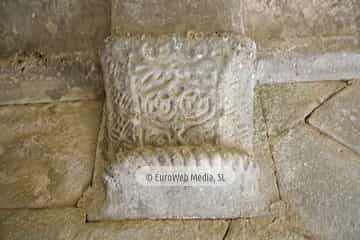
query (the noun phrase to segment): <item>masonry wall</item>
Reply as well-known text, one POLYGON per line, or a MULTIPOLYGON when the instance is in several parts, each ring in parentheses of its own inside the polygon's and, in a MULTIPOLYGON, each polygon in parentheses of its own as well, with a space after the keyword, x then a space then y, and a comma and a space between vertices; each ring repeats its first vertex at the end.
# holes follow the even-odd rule
POLYGON ((357 79, 360 79, 359 46, 360 20, 360 2, 353 0, 284 1, 246 0, 86 0, 1 0, 0 8, 0 239, 275 239, 357 239, 360 235, 359 209, 360 189, 356 183, 360 181, 360 132, 360 89, 357 79), (86 211, 78 204, 92 182, 97 140, 104 98, 103 77, 99 56, 106 38, 111 35, 143 34, 157 36, 174 32, 185 35, 190 34, 224 32, 248 37, 256 41, 258 52, 257 60, 259 71, 255 101, 257 131, 263 131, 274 163, 273 170, 277 177, 279 194, 269 207, 269 215, 255 218, 230 220, 149 220, 106 222, 87 222, 86 211), (292 146, 302 146, 309 149, 309 155, 302 155, 292 146), (314 154, 320 150, 327 154, 319 156, 314 154), (297 166, 300 172, 292 172, 292 166, 297 166), (311 173, 303 164, 313 166, 311 173), (337 161, 348 160, 342 164, 337 161))

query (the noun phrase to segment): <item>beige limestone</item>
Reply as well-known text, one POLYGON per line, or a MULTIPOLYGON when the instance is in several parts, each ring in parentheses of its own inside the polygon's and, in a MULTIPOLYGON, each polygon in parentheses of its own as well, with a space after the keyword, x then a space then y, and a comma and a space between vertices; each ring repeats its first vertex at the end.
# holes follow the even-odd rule
POLYGON ((40 210, 0 210, 0 239, 9 240, 37 240, 41 239, 58 240, 66 240, 73 239, 75 227, 85 223, 85 215, 82 210, 73 208, 60 208, 62 209, 40 210))
POLYGON ((170 240, 186 240, 190 239, 209 240, 222 240, 227 228, 228 224, 226 221, 212 221, 208 220, 200 221, 193 220, 173 221, 161 221, 141 221, 110 223, 102 222, 104 223, 89 223, 80 227, 76 232, 76 236, 73 240, 95 240, 99 239, 116 240, 120 239, 133 240, 151 240, 155 239, 170 240))
POLYGON ((22 55, 18 55, 0 60, 0 87, 1 91, 0 98, 0 105, 13 104, 23 104, 45 102, 68 101, 95 99, 100 98, 103 93, 103 81, 100 62, 96 54, 89 52, 76 52, 69 54, 52 54, 46 55, 38 53, 26 56, 22 55))
POLYGON ((130 240, 151 240, 155 239, 168 240, 221 240, 225 239, 232 240, 241 240, 245 239, 254 240, 303 240, 308 239, 299 234, 294 232, 290 225, 285 221, 279 219, 280 216, 266 217, 250 219, 242 219, 230 221, 208 220, 179 220, 173 221, 167 220, 147 221, 149 220, 111 222, 85 223, 85 216, 83 210, 67 208, 63 209, 31 210, 0 210, 0 238, 8 240, 36 240, 40 239, 63 240, 73 239, 76 240, 96 240, 100 239, 115 240, 123 239, 130 240))
POLYGON ((50 104, 27 105, 19 106, 6 106, 0 107, 0 144, 1 148, 0 163, 0 208, 39 208, 71 206, 75 205, 85 189, 90 183, 94 163, 96 142, 102 103, 93 101, 84 101, 84 102, 50 104))
POLYGON ((302 234, 297 232, 283 217, 284 216, 279 216, 279 218, 273 217, 275 218, 270 217, 254 218, 237 220, 233 220, 230 225, 227 236, 226 236, 225 240, 242 240, 246 239, 253 240, 308 240, 309 238, 302 234))
POLYGON ((83 211, 79 209, 68 209, 31 210, 0 210, 0 239, 13 240, 22 240, 26 239, 31 240, 45 239, 58 240, 67 240, 71 239, 78 240, 96 240, 100 239, 115 240, 121 239, 132 240, 150 240, 154 239, 175 240, 186 240, 190 239, 209 240, 221 240, 225 234, 228 224, 226 221, 211 221, 207 220, 203 221, 129 221, 117 222, 85 223, 85 216, 83 211))

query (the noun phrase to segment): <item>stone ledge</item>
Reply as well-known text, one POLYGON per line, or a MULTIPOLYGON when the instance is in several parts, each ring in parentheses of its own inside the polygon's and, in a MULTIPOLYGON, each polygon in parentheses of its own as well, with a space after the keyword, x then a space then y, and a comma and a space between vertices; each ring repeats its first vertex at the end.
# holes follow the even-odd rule
MULTIPOLYGON (((103 78, 101 68, 97 54, 88 51, 71 53, 49 54, 34 53, 26 56, 21 55, 0 59, 0 88, 4 90, 0 97, 0 105, 17 104, 95 99, 101 97, 103 90, 103 78)), ((343 38, 333 37, 335 38, 312 38, 298 39, 288 42, 271 42, 275 45, 264 49, 260 44, 253 77, 256 84, 295 82, 330 80, 350 80, 360 78, 360 52, 357 46, 357 39, 353 37, 343 38)), ((196 37, 204 35, 193 33, 196 37)))
POLYGON ((39 53, 26 56, 16 55, 10 58, 3 58, 0 62, 0 87, 1 91, 0 100, 0 105, 15 104, 40 103, 63 101, 85 100, 100 98, 103 94, 102 72, 99 60, 95 54, 88 52, 69 53, 44 55, 39 53))
POLYGON ((317 55, 329 53, 344 52, 359 52, 360 48, 359 37, 356 35, 351 35, 347 36, 319 37, 287 38, 289 39, 265 39, 256 41, 258 53, 258 58, 270 58, 274 56, 280 55, 291 54, 295 56, 313 55, 317 54, 317 55))
POLYGON ((292 54, 284 53, 269 57, 261 58, 258 59, 258 65, 256 77, 257 84, 266 84, 294 82, 304 82, 328 80, 351 80, 360 78, 360 52, 354 51, 350 52, 344 51, 335 52, 312 54, 292 54))

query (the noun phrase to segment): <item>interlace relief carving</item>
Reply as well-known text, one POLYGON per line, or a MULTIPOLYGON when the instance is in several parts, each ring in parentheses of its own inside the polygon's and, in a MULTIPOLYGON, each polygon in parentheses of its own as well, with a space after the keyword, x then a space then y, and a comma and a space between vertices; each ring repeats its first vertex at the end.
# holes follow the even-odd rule
POLYGON ((227 36, 219 36, 208 38, 185 38, 177 36, 167 36, 158 38, 140 37, 122 37, 108 40, 108 44, 102 57, 105 79, 107 123, 108 135, 114 148, 127 149, 139 146, 171 146, 213 144, 221 142, 235 146, 242 142, 238 135, 249 136, 249 127, 243 122, 236 122, 241 106, 237 103, 236 94, 251 90, 246 83, 242 84, 239 79, 235 68, 243 68, 252 61, 251 43, 227 36), (235 129, 232 133, 230 124, 234 124, 235 129), (233 113, 228 109, 234 109, 233 113), (230 72, 236 76, 229 75, 230 72))

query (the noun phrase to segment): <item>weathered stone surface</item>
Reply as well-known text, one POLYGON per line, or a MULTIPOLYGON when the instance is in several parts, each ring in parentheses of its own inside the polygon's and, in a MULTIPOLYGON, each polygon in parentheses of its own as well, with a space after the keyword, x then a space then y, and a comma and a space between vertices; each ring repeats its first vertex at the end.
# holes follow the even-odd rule
POLYGON ((101 67, 96 55, 89 53, 74 53, 70 54, 44 55, 40 54, 27 56, 16 56, 0 61, 0 87, 1 91, 0 100, 0 105, 11 104, 34 103, 59 101, 78 100, 95 99, 102 95, 103 89, 101 67))
MULTIPOLYGON (((218 55, 200 44, 193 48, 176 38, 175 48, 190 47, 184 64, 182 54, 169 55, 166 38, 150 40, 151 44, 128 43, 111 46, 110 77, 121 88, 109 93, 116 104, 107 106, 106 121, 113 122, 111 129, 105 127, 99 142, 97 169, 93 186, 86 194, 84 206, 88 208, 89 220, 114 219, 120 216, 170 217, 165 211, 189 210, 188 217, 203 211, 202 217, 212 217, 216 214, 227 217, 266 214, 269 205, 281 196, 290 203, 293 212, 298 214, 294 228, 276 217, 234 220, 230 227, 223 221, 150 221, 86 224, 82 210, 68 209, 37 211, 0 210, 0 239, 254 239, 301 240, 357 239, 360 234, 359 214, 359 121, 358 80, 322 105, 327 98, 341 89, 346 84, 339 82, 303 85, 263 86, 259 98, 252 96, 255 84, 332 80, 360 79, 359 31, 360 27, 360 1, 348 0, 285 1, 281 0, 217 0, 181 1, 161 0, 90 0, 85 3, 67 0, 5 0, 0 3, 0 55, 8 56, 16 52, 33 53, 25 57, 15 57, 0 64, 0 105, 41 102, 94 99, 101 90, 100 69, 96 60, 87 53, 57 53, 95 50, 110 31, 110 18, 113 22, 112 29, 113 34, 135 33, 160 35, 171 32, 184 33, 189 31, 190 42, 204 38, 201 32, 230 31, 245 33, 257 41, 262 55, 254 71, 255 58, 254 43, 244 58, 241 51, 249 46, 246 41, 239 54, 222 47, 218 55), (217 190, 212 192, 177 192, 172 189, 158 191, 142 190, 128 183, 129 170, 143 160, 153 163, 170 162, 180 160, 184 163, 195 160, 181 154, 195 151, 201 165, 237 160, 246 174, 256 180, 244 185, 238 183, 228 196, 217 190), (246 192, 254 185, 260 201, 242 205, 245 198, 237 199, 240 193, 246 192), (297 126, 315 107, 321 105, 308 120, 315 128, 304 125, 297 126), (115 211, 102 216, 103 205, 95 205, 105 200, 108 206, 115 206, 115 211), (219 75, 230 84, 213 84, 213 75, 220 68, 219 75), (111 181, 120 173, 121 191, 111 191, 119 187, 111 181), (195 83, 199 81, 210 83, 207 89, 198 89, 195 83), (156 89, 146 89, 149 80, 162 85, 156 89), (176 88, 162 87, 173 80, 187 84, 175 84, 176 88), (277 193, 274 172, 278 174, 281 193, 277 193), (137 155, 141 149, 151 151, 144 159, 137 155), (126 210, 115 217, 118 206, 123 206, 126 210), (176 104, 181 110, 173 114, 171 108, 176 104), (217 145, 230 145, 235 153, 229 155, 229 148, 217 145), (271 146, 274 150, 275 167, 270 152, 271 146), (267 144, 267 129, 273 146, 267 144), (133 84, 141 74, 141 85, 133 84), (191 93, 179 94, 187 89, 196 89, 191 93), (230 206, 219 200, 229 198, 230 206), (132 207, 137 214, 125 212, 132 207), (138 101, 138 109, 129 106, 138 101), (202 111, 209 106, 216 106, 208 111, 202 111), (123 87, 118 79, 126 79, 123 87), (108 6, 113 6, 111 18, 108 6), (144 202, 154 208, 146 209, 144 202), (129 93, 129 99, 121 93, 129 93), (180 100, 173 97, 181 94, 180 100)), ((11 106, 0 108, 0 208, 73 206, 90 181, 99 112, 97 102, 61 105, 11 106)), ((218 43, 209 41, 203 45, 213 46, 218 43)))
MULTIPOLYGON (((231 218, 242 216, 250 216, 264 214, 269 202, 268 196, 263 194, 263 186, 260 186, 261 170, 257 162, 250 159, 245 155, 229 149, 218 150, 214 147, 206 147, 142 148, 136 149, 129 153, 122 154, 124 158, 117 158, 121 163, 113 162, 104 175, 105 180, 106 200, 104 208, 101 212, 99 217, 93 217, 92 213, 88 216, 90 220, 99 220, 103 219, 110 220, 129 218, 231 218), (230 167, 237 176, 235 181, 222 186, 217 186, 211 183, 203 185, 185 186, 180 183, 175 186, 169 186, 161 185, 157 186, 141 185, 136 175, 140 167, 157 166, 175 169, 192 168, 205 169, 206 173, 217 172, 220 166, 230 167)), ((228 182, 230 173, 224 176, 228 182)), ((192 175, 188 173, 189 181, 192 179, 192 175)), ((217 173, 213 181, 218 181, 217 173)), ((159 174, 165 174, 160 168, 159 174)), ((94 212, 90 206, 89 208, 90 213, 94 212)), ((197 170, 192 172, 201 172, 197 170)), ((155 173, 153 178, 155 182, 155 173)))
POLYGON ((169 145, 216 144, 239 147, 251 153, 253 132, 253 84, 254 62, 256 55, 255 45, 252 41, 234 36, 225 36, 212 35, 198 38, 184 37, 177 35, 157 37, 122 37, 109 40, 102 59, 105 78, 105 88, 107 95, 106 105, 107 111, 107 132, 115 151, 122 143, 125 147, 134 146, 153 145, 158 146, 169 145))
POLYGON ((110 29, 109 7, 107 1, 99 0, 89 0, 85 2, 81 0, 58 0, 54 1, 40 0, 30 0, 26 1, 18 0, 2 0, 0 6, 0 55, 10 55, 17 52, 39 52, 43 53, 60 52, 65 52, 94 49, 98 47, 102 43, 104 38, 109 35, 110 29))
POLYGON ((8 240, 21 240, 25 239, 32 240, 44 239, 59 240, 71 239, 78 240, 95 240, 99 239, 116 240, 120 239, 135 240, 151 240, 155 239, 174 240, 186 240, 190 239, 209 240, 221 240, 225 239, 234 240, 240 240, 244 239, 255 240, 303 240, 308 239, 299 234, 295 233, 286 220, 281 218, 282 216, 263 217, 259 218, 234 220, 230 223, 229 221, 212 221, 206 220, 198 221, 194 220, 162 221, 132 221, 89 223, 85 223, 85 215, 83 211, 79 209, 69 209, 27 210, 0 210, 0 238, 8 240))
MULTIPOLYGON (((97 152, 97 160, 94 184, 86 193, 79 206, 87 209, 89 221, 110 220, 129 218, 224 218, 243 216, 267 215, 269 204, 277 199, 277 190, 271 160, 268 149, 261 136, 256 137, 256 150, 254 159, 248 160, 239 158, 239 166, 245 166, 244 174, 250 181, 244 182, 242 178, 237 180, 233 185, 217 188, 213 186, 207 187, 163 187, 159 189, 139 185, 134 176, 134 172, 144 161, 148 164, 159 159, 165 162, 163 166, 169 165, 172 159, 164 159, 166 148, 161 150, 161 154, 153 159, 149 156, 147 160, 133 158, 128 161, 115 161, 110 165, 104 158, 104 147, 100 145, 97 152), (109 164, 110 173, 108 170, 105 184, 106 188, 102 186, 104 164, 109 164), (257 183, 252 180, 259 169, 262 176, 258 176, 257 183), (247 195, 249 190, 253 189, 253 183, 256 187, 250 199, 247 195), (249 165, 242 163, 242 161, 249 161, 249 165)), ((209 153, 201 153, 193 147, 195 155, 190 154, 190 158, 179 159, 179 153, 173 161, 188 162, 194 161, 204 166, 213 164, 219 160, 216 153, 212 152, 212 157, 207 157, 209 153)), ((228 152, 224 154, 231 157, 227 161, 232 160, 233 153, 228 152)), ((171 154, 176 153, 172 150, 171 154)), ((187 147, 178 147, 182 149, 187 147)))
POLYGON ((241 230, 238 232, 230 233, 229 237, 225 239, 234 240, 241 240, 245 239, 254 240, 265 240, 263 239, 270 240, 307 240, 309 239, 297 233, 289 231, 279 232, 263 232, 261 235, 261 229, 256 232, 256 228, 255 227, 251 227, 249 222, 249 227, 245 230, 241 230))
POLYGON ((99 239, 116 240, 120 239, 133 240, 151 240, 155 239, 174 240, 186 240, 191 239, 208 240, 221 240, 225 234, 228 224, 226 221, 139 221, 121 222, 85 223, 85 215, 80 209, 52 209, 50 210, 0 210, 0 238, 5 240, 21 240, 25 239, 32 240, 44 239, 59 240, 66 240, 70 239, 79 240, 95 240, 99 239))
POLYGON ((52 104, 46 104, 0 107, 0 190, 1 194, 0 203, 0 208, 34 208, 68 206, 74 205, 90 182, 93 169, 98 128, 101 109, 101 103, 90 101, 85 102, 52 104))
POLYGON ((321 81, 323 82, 305 83, 271 84, 262 85, 258 87, 265 119, 269 127, 268 128, 269 135, 276 136, 282 133, 302 121, 318 106, 333 94, 345 87, 347 83, 336 81, 321 81))
POLYGON ((301 125, 291 130, 286 136, 277 139, 273 139, 274 157, 276 161, 281 193, 284 200, 289 202, 292 210, 298 214, 296 224, 300 225, 304 225, 306 230, 313 234, 318 240, 358 239, 360 232, 359 208, 360 200, 360 187, 358 183, 360 180, 360 157, 349 150, 345 147, 328 138, 309 126, 301 125))
POLYGON ((309 37, 303 38, 281 39, 269 39, 261 41, 257 41, 257 45, 258 55, 262 55, 269 56, 285 54, 290 55, 290 54, 297 55, 308 55, 325 54, 340 52, 358 52, 360 45, 358 36, 354 35, 349 36, 325 37, 309 37))
POLYGON ((0 210, 0 239, 9 240, 21 240, 19 239, 36 240, 42 239, 61 240, 73 239, 76 226, 81 226, 81 224, 85 224, 85 215, 82 210, 73 208, 64 208, 62 209, 40 210, 0 210))
POLYGON ((294 232, 290 224, 282 219, 276 219, 269 217, 263 217, 261 218, 256 218, 237 220, 232 220, 226 239, 229 240, 242 240, 246 239, 253 240, 307 240, 307 238, 301 234, 294 232))
POLYGON ((113 223, 91 223, 84 225, 76 231, 76 236, 73 240, 95 240, 99 239, 116 240, 120 239, 135 240, 151 240, 155 239, 174 240, 186 240, 190 239, 209 240, 222 240, 227 228, 228 223, 224 221, 198 221, 193 220, 189 221, 137 221, 113 223))
POLYGON ((241 1, 237 0, 200 0, 196 1, 182 0, 175 1, 161 0, 111 0, 112 4, 112 33, 151 33, 155 34, 174 33, 186 33, 187 31, 208 32, 226 31, 233 32, 242 32, 242 14, 241 1))
POLYGON ((360 55, 358 51, 349 51, 340 51, 316 53, 310 53, 306 54, 301 51, 297 53, 288 53, 287 51, 283 51, 279 54, 272 55, 259 58, 255 77, 258 84, 264 84, 268 83, 272 84, 276 83, 299 82, 319 81, 328 80, 351 80, 360 78, 360 55))
POLYGON ((355 80, 352 84, 329 100, 313 113, 309 119, 310 123, 322 131, 354 150, 360 154, 360 81, 355 80))
POLYGON ((276 0, 272 1, 258 0, 245 0, 243 4, 245 9, 244 20, 244 25, 245 33, 256 40, 279 39, 283 39, 307 37, 311 37, 315 36, 320 37, 347 36, 357 34, 357 29, 356 22, 358 14, 358 9, 356 6, 356 1, 348 0, 322 0, 312 1, 292 0, 288 1, 276 0))
POLYGON ((277 193, 270 159, 263 152, 250 157, 245 151, 252 154, 253 116, 252 58, 254 54, 251 42, 233 37, 213 36, 197 39, 174 36, 159 38, 123 38, 111 40, 103 57, 107 96, 103 131, 99 143, 95 183, 88 196, 80 205, 85 206, 88 210, 90 220, 134 218, 224 218, 267 214, 267 208, 277 193), (214 163, 229 164, 241 176, 232 184, 220 187, 199 186, 187 187, 160 187, 156 188, 140 185, 134 176, 139 167, 145 166, 196 167, 203 166, 216 167, 214 163), (105 188, 100 187, 105 181, 105 188), (190 148, 185 145, 195 145, 190 148))
POLYGON ((225 31, 243 33, 257 41, 261 45, 269 40, 285 40, 298 38, 341 37, 357 36, 358 30, 358 20, 359 12, 356 1, 348 0, 344 1, 338 0, 323 0, 308 2, 297 0, 286 1, 276 0, 271 2, 263 0, 228 0, 207 0, 193 1, 183 0, 179 1, 155 0, 112 0, 112 33, 149 33, 160 34, 177 32, 182 33, 189 31, 210 32, 225 31))
POLYGON ((280 197, 279 190, 277 186, 275 173, 274 160, 273 162, 270 146, 268 141, 267 128, 264 116, 263 109, 261 105, 261 97, 256 87, 254 95, 254 142, 253 140, 254 148, 254 158, 262 168, 260 182, 262 187, 261 191, 264 197, 264 200, 269 203, 273 203, 278 201, 280 197))

